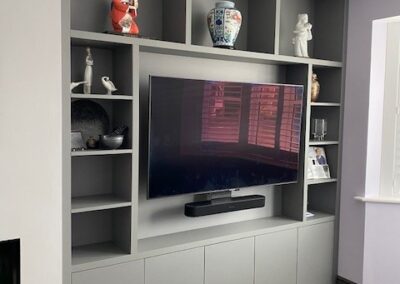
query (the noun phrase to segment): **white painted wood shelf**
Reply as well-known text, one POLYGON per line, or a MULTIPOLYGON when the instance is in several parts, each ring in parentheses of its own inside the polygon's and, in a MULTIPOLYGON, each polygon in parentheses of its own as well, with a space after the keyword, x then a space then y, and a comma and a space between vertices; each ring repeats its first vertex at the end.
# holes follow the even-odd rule
POLYGON ((115 150, 94 150, 76 151, 72 151, 71 154, 72 157, 93 156, 96 156, 113 155, 132 154, 133 153, 132 149, 119 149, 115 150))
POLYGON ((309 146, 324 146, 335 145, 339 145, 339 141, 316 141, 310 140, 309 142, 309 146))
POLYGON ((248 237, 291 228, 295 228, 302 224, 302 222, 282 217, 268 217, 270 218, 265 218, 228 224, 217 226, 203 228, 166 235, 143 239, 139 239, 139 253, 143 253, 160 250, 167 250, 186 249, 197 246, 201 246, 216 243, 220 241, 232 240, 242 238, 248 237))
POLYGON ((132 205, 133 202, 127 201, 122 198, 111 195, 98 195, 96 196, 89 196, 72 198, 71 209, 71 213, 79 213, 95 211, 112 209, 117 208, 128 207, 132 205))
POLYGON ((133 100, 133 96, 123 95, 109 95, 103 94, 105 95, 97 94, 76 94, 75 93, 71 94, 71 96, 72 99, 90 99, 109 100, 133 100))
POLYGON ((72 248, 72 265, 77 266, 86 263, 88 263, 120 257, 128 254, 121 249, 112 242, 105 243, 101 243, 82 246, 72 248))
POLYGON ((306 222, 309 224, 315 224, 325 222, 334 221, 335 219, 335 215, 317 211, 308 211, 313 214, 314 214, 314 216, 306 218, 306 222))
POLYGON ((139 45, 141 51, 165 54, 174 55, 225 60, 266 64, 311 64, 317 67, 333 67, 340 68, 344 66, 342 62, 310 58, 306 58, 257 52, 237 50, 232 50, 216 48, 205 46, 192 45, 156 40, 115 35, 111 34, 99 33, 75 30, 71 30, 71 44, 84 46, 89 45, 102 46, 107 47, 118 44, 122 45, 133 44, 139 45))
POLYGON ((340 103, 328 102, 312 102, 310 105, 313 107, 340 107, 341 105, 340 103))
POLYGON ((321 184, 330 183, 334 183, 338 181, 338 179, 336 178, 331 178, 327 179, 310 179, 305 182, 309 185, 321 184))

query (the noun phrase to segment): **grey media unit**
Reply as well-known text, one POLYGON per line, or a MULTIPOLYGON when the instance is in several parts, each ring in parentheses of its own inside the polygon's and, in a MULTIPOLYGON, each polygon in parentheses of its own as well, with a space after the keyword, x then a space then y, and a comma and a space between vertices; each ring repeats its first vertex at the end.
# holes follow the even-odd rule
POLYGON ((237 50, 212 49, 204 17, 215 4, 216 0, 140 0, 139 25, 144 38, 133 38, 102 33, 110 29, 108 15, 111 0, 66 0, 64 78, 65 93, 64 104, 64 207, 63 218, 64 240, 64 283, 83 284, 185 284, 189 283, 222 284, 270 283, 275 284, 333 284, 336 267, 336 246, 341 144, 343 56, 347 0, 235 0, 245 20, 237 44, 237 50), (184 203, 193 201, 193 196, 181 196, 147 201, 143 173, 142 162, 147 150, 142 138, 146 130, 146 116, 149 74, 165 76, 232 81, 301 84, 306 86, 306 102, 302 135, 301 176, 298 183, 289 185, 249 188, 235 194, 264 194, 267 201, 264 208, 197 218, 186 218, 183 213, 184 203), (130 139, 124 150, 71 153, 69 144, 71 100, 88 99, 101 103, 109 114, 113 125, 128 124, 130 131, 130 139), (311 48, 312 58, 294 58, 291 39, 297 13, 309 13, 311 22, 314 26, 314 38, 311 48), (328 180, 306 180, 307 162, 304 158, 310 145, 323 145, 326 150, 333 178, 328 180), (68 83, 81 79, 86 45, 91 47, 94 59, 95 81, 93 95, 69 94, 68 83), (310 141, 310 120, 314 117, 327 117, 329 125, 328 141, 320 142, 310 141), (104 92, 97 79, 103 75, 109 75, 119 88, 119 96, 98 95, 104 92), (322 88, 319 103, 310 103, 310 88, 312 69, 318 74, 322 88), (312 211, 316 216, 306 219, 306 211, 312 211))

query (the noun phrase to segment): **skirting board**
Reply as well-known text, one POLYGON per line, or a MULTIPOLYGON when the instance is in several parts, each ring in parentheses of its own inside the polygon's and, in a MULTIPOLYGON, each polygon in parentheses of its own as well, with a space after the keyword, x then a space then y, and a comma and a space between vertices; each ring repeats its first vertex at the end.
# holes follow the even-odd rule
POLYGON ((335 283, 340 284, 358 284, 356 283, 346 279, 339 276, 337 276, 337 282, 335 283))

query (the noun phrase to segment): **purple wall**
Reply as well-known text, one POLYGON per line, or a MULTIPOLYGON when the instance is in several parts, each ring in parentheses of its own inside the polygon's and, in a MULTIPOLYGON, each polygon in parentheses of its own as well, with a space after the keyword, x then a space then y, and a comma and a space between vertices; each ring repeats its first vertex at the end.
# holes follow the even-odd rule
POLYGON ((339 266, 338 275, 357 283, 362 283, 363 277, 364 247, 364 239, 369 240, 370 236, 365 236, 365 205, 360 202, 354 200, 354 196, 363 196, 365 192, 365 181, 368 123, 369 93, 371 50, 372 20, 400 15, 400 2, 396 0, 349 0, 349 10, 347 60, 345 94, 345 106, 343 136, 343 147, 342 170, 340 222, 339 249, 339 266))

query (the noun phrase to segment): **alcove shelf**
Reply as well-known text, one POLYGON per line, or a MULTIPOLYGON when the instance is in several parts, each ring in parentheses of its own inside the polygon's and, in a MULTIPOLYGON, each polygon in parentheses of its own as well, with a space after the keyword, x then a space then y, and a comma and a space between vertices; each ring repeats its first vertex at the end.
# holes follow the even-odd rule
MULTIPOLYGON (((119 150, 106 150, 66 151, 64 158, 69 168, 64 171, 69 182, 64 220, 66 241, 71 253, 66 260, 68 271, 74 273, 205 246, 293 229, 300 230, 308 226, 337 221, 337 203, 340 185, 343 97, 343 77, 345 64, 342 56, 346 14, 346 0, 236 0, 236 5, 242 12, 244 20, 235 50, 212 48, 205 17, 217 0, 148 0, 140 2, 138 23, 144 37, 140 38, 112 34, 109 19, 110 0, 67 0, 70 4, 70 41, 66 50, 70 64, 65 69, 68 76, 63 85, 68 87, 72 81, 81 81, 84 70, 85 48, 90 46, 95 60, 93 94, 83 94, 82 87, 72 91, 66 90, 65 109, 70 110, 71 103, 78 100, 89 100, 100 104, 109 114, 112 128, 123 124, 129 127, 128 142, 119 150), (266 194, 267 205, 263 208, 252 211, 195 219, 184 218, 183 205, 194 200, 193 194, 154 200, 147 200, 146 169, 148 123, 149 75, 198 79, 261 83, 299 84, 304 86, 303 122, 301 132, 299 174, 298 183, 248 189, 242 193, 266 194), (310 46, 310 58, 293 57, 292 33, 298 13, 309 13, 315 37, 310 46), (332 179, 307 180, 308 151, 309 146, 325 147, 332 179), (312 118, 326 118, 328 122, 328 134, 325 141, 312 141, 310 128, 312 118), (311 103, 311 73, 317 73, 321 91, 318 102, 311 103), (101 76, 109 76, 119 90, 108 96, 100 80, 101 76), (306 218, 306 212, 312 212, 314 216, 306 218)), ((68 138, 71 131, 71 122, 63 129, 68 138)), ((71 121, 67 110, 65 120, 71 121)))

